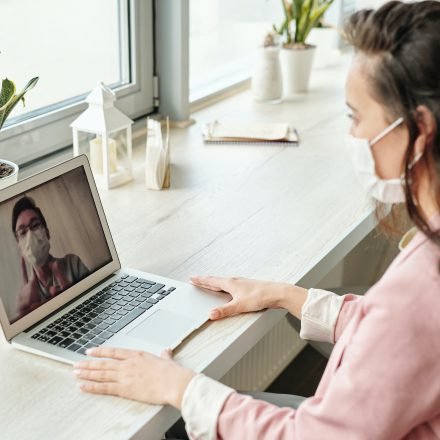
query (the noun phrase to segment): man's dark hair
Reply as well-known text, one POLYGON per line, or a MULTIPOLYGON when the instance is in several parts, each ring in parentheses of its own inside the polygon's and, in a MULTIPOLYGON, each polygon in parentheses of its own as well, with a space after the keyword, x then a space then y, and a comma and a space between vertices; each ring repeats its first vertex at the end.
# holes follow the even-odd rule
POLYGON ((24 196, 16 202, 13 209, 12 220, 12 230, 15 235, 16 231, 16 224, 19 216, 23 211, 28 210, 33 210, 39 217, 45 229, 47 229, 47 224, 42 212, 35 204, 34 200, 30 197, 24 196))

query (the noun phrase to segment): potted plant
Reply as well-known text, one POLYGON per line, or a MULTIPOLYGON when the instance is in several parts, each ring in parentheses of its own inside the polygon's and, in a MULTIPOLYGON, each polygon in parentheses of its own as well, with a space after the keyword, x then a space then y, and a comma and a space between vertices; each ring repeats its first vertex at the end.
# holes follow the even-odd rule
POLYGON ((319 21, 330 5, 332 4, 333 0, 281 0, 284 12, 284 21, 278 29, 274 24, 274 30, 283 38, 283 44, 281 52, 281 61, 283 76, 284 95, 287 95, 291 93, 307 91, 315 50, 315 46, 306 43, 307 38, 311 30, 319 21))
MULTIPOLYGON (((22 101, 24 106, 25 101, 24 96, 27 92, 35 86, 39 78, 35 78, 31 79, 22 91, 16 94, 16 88, 14 82, 8 79, 3 79, 0 94, 0 130, 1 130, 6 120, 13 109, 18 102, 22 101)), ((18 165, 4 159, 0 159, 0 189, 4 188, 16 182, 18 178, 18 165)))

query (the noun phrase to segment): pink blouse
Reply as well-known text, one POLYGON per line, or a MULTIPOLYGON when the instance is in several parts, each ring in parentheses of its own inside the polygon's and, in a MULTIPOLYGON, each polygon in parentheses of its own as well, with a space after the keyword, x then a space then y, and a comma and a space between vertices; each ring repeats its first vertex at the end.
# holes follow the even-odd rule
MULTIPOLYGON (((321 340, 334 340, 336 344, 315 395, 305 400, 297 410, 282 408, 240 394, 228 387, 202 375, 196 376, 188 386, 183 399, 182 413, 190 436, 193 440, 284 439, 343 440, 350 439, 440 439, 440 277, 439 273, 440 249, 419 232, 410 243, 392 263, 382 278, 362 297, 350 294, 341 297, 321 291, 311 291, 303 309, 301 336, 313 334, 320 335, 321 340)), ((440 227, 440 218, 436 222, 440 227)))

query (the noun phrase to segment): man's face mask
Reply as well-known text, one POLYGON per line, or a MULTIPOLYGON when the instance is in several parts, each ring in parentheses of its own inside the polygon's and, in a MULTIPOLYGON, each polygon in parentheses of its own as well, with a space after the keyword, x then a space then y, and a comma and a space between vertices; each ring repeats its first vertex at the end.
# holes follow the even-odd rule
POLYGON ((19 237, 18 243, 21 253, 26 260, 33 266, 41 266, 45 264, 48 259, 49 255, 50 244, 47 235, 46 229, 42 226, 33 230, 28 230, 24 236, 19 237))
MULTIPOLYGON (((376 175, 374 158, 372 154, 371 147, 393 130, 403 122, 403 118, 400 117, 374 138, 371 142, 367 139, 363 138, 357 138, 350 135, 347 138, 347 144, 351 154, 356 174, 371 196, 384 203, 401 203, 405 201, 405 196, 403 182, 403 174, 399 178, 389 179, 381 179, 376 175)), ((410 166, 411 167, 421 158, 418 155, 410 166)))

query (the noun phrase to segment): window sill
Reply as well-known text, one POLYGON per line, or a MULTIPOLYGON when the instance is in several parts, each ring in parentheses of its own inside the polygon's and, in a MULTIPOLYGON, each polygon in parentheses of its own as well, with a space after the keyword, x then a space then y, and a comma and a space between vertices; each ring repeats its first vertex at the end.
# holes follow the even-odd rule
POLYGON ((249 89, 251 85, 251 80, 248 75, 244 75, 241 80, 230 83, 226 86, 217 82, 215 88, 214 86, 209 88, 199 89, 197 94, 190 95, 196 99, 192 100, 191 99, 190 108, 191 113, 193 113, 210 106, 229 97, 249 89))

